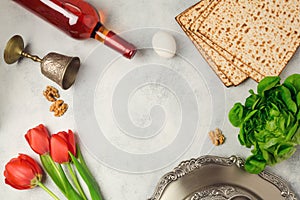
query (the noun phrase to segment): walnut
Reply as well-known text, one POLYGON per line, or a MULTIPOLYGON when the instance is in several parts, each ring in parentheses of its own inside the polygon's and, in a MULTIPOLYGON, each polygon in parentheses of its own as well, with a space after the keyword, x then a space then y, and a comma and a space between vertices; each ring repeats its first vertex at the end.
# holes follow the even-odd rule
POLYGON ((223 144, 225 141, 225 136, 223 135, 221 130, 217 128, 216 127, 215 131, 211 131, 209 132, 209 136, 213 144, 216 146, 223 144))
POLYGON ((56 100, 50 107, 50 111, 53 112, 54 112, 54 116, 59 117, 63 115, 67 110, 68 108, 68 104, 64 103, 64 101, 62 100, 56 100))
POLYGON ((60 96, 58 91, 55 87, 51 86, 47 86, 45 91, 43 91, 43 95, 45 96, 47 100, 51 102, 55 102, 60 96))

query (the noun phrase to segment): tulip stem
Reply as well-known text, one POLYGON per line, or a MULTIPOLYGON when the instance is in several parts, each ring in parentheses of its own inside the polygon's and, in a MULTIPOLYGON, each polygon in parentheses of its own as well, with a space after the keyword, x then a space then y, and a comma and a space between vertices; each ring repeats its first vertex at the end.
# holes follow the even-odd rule
POLYGON ((87 200, 87 198, 84 192, 78 179, 70 163, 70 162, 66 164, 70 173, 71 176, 76 187, 80 194, 83 198, 85 200, 87 200))
POLYGON ((48 188, 42 183, 39 181, 37 181, 37 185, 39 186, 47 192, 53 199, 58 200, 60 199, 48 188))

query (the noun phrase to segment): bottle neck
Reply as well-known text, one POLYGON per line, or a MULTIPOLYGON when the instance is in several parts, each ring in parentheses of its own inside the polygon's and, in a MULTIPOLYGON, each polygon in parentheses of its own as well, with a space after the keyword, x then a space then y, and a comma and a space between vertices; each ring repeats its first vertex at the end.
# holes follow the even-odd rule
POLYGON ((125 57, 129 59, 130 59, 135 55, 136 51, 136 47, 132 44, 126 41, 122 38, 120 37, 112 31, 107 29, 104 25, 99 22, 98 22, 95 27, 91 35, 91 38, 93 38, 99 41, 104 43, 107 46, 122 54, 125 57))

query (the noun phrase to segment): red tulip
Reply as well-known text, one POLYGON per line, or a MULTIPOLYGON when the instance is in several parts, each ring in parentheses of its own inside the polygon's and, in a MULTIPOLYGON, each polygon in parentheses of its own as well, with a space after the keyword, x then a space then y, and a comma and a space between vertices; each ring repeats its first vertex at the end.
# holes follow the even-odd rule
POLYGON ((36 127, 29 130, 28 131, 25 135, 25 137, 26 139, 33 151, 40 155, 41 155, 45 154, 49 152, 49 141, 50 139, 48 131, 44 125, 42 124, 41 124, 37 126, 36 127))
POLYGON ((36 184, 41 181, 43 172, 41 168, 37 162, 33 159, 27 155, 23 154, 18 154, 20 155, 16 158, 11 159, 7 164, 6 164, 4 173, 5 179, 5 183, 13 187, 14 188, 22 190, 32 188, 38 185, 36 184))
POLYGON ((74 133, 70 130, 69 129, 68 133, 64 131, 52 135, 50 139, 50 154, 53 160, 58 163, 65 163, 70 161, 69 151, 70 152, 75 156, 76 156, 76 146, 74 133))

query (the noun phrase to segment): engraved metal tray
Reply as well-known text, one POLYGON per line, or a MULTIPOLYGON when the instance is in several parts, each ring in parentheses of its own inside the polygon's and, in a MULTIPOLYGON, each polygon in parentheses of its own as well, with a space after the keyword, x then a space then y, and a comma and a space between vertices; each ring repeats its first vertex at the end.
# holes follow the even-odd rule
POLYGON ((221 200, 248 200, 252 199, 263 200, 267 199, 286 200, 296 200, 297 198, 294 192, 289 187, 287 183, 281 178, 265 170, 259 174, 251 174, 246 172, 243 168, 243 161, 241 158, 234 156, 227 158, 208 155, 182 162, 172 171, 164 175, 160 180, 153 195, 149 200, 221 200))

